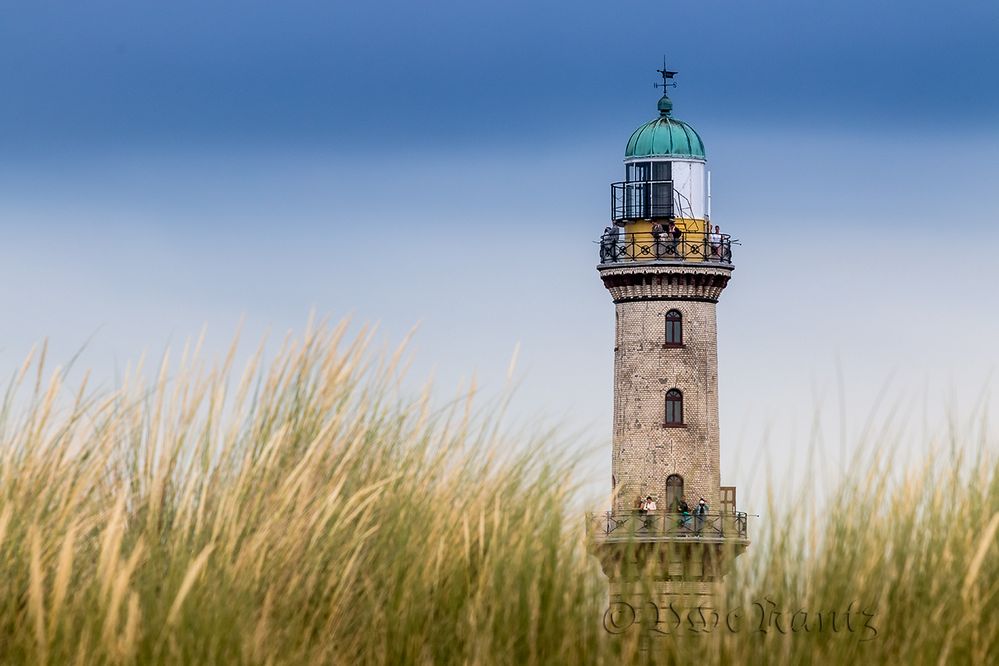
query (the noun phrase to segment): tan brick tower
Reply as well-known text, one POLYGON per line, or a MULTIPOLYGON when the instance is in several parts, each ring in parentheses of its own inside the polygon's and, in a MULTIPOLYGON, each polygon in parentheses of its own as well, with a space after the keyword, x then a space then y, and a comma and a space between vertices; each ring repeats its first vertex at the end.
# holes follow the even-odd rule
POLYGON ((610 580, 611 604, 628 603, 649 592, 657 605, 666 609, 670 598, 708 595, 733 561, 748 545, 745 514, 736 512, 734 488, 720 486, 720 455, 716 305, 733 272, 730 237, 711 226, 709 181, 703 143, 692 127, 672 117, 672 102, 665 92, 675 73, 662 68, 664 94, 658 103, 659 117, 639 127, 629 139, 625 157, 626 181, 612 184, 612 224, 601 237, 599 274, 615 305, 613 448, 612 457, 612 510, 590 517, 591 544, 610 580))

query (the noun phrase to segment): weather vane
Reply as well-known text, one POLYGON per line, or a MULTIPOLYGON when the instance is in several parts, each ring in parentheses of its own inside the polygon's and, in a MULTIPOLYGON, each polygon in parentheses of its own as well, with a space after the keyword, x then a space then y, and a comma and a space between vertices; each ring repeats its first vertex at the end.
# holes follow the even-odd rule
POLYGON ((666 58, 664 54, 662 69, 655 70, 662 76, 662 83, 658 83, 654 84, 654 87, 663 89, 665 95, 668 87, 676 87, 677 83, 673 79, 678 72, 669 70, 667 69, 666 58))

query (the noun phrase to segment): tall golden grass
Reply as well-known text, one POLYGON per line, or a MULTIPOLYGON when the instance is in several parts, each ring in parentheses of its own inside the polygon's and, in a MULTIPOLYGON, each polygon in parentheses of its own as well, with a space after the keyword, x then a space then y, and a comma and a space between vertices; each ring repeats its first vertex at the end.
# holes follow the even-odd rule
POLYGON ((428 391, 409 399, 399 387, 401 354, 373 354, 369 332, 351 336, 345 322, 290 338, 270 361, 259 350, 242 371, 233 370, 236 347, 215 365, 203 361, 197 343, 147 377, 141 363, 108 392, 66 385, 60 372, 47 370, 43 350, 30 355, 9 384, 0 413, 0 660, 5 664, 361 664, 608 664, 697 660, 709 663, 999 663, 999 480, 986 442, 954 447, 971 453, 936 457, 896 482, 885 464, 871 464, 866 479, 843 487, 834 503, 845 510, 818 516, 803 508, 773 507, 717 603, 718 624, 665 621, 654 641, 638 629, 615 635, 605 632, 606 582, 586 548, 582 516, 573 514, 576 472, 570 450, 545 436, 510 446, 496 420, 475 412, 467 395, 439 409, 428 391), (818 628, 818 612, 873 610, 875 631, 818 628), (801 608, 812 614, 808 632, 792 626, 791 613, 801 608), (769 613, 763 627, 755 626, 754 603, 769 613))

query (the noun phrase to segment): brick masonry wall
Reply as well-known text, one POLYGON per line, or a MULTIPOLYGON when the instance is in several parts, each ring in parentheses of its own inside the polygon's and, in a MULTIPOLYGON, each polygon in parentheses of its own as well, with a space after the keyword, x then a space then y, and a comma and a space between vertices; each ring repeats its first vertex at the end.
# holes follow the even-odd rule
POLYGON ((616 316, 613 458, 612 471, 620 490, 615 509, 630 509, 638 496, 654 495, 660 503, 665 501, 666 478, 673 473, 683 476, 686 499, 692 507, 702 495, 716 512, 719 508, 720 464, 718 420, 716 304, 708 302, 688 301, 635 301, 616 304, 616 316), (664 427, 666 391, 677 387, 683 394, 683 427, 664 427), (665 313, 672 308, 680 311, 683 318, 683 348, 665 348, 665 313))
POLYGON ((666 478, 673 473, 684 477, 684 493, 692 509, 702 495, 714 512, 719 510, 720 463, 718 419, 716 302, 732 271, 726 267, 688 264, 681 266, 622 266, 600 272, 614 299, 616 313, 612 471, 617 491, 614 510, 631 510, 637 498, 653 495, 665 510, 666 478), (683 393, 683 427, 665 427, 665 393, 674 387, 683 393), (683 317, 683 348, 665 347, 665 313, 675 308, 683 317))
MULTIPOLYGON (((716 303, 731 276, 732 266, 708 263, 630 263, 599 267, 602 279, 616 305, 612 472, 616 485, 615 511, 625 512, 633 508, 637 498, 653 495, 665 510, 666 478, 675 473, 684 478, 684 493, 692 509, 702 495, 715 513, 720 511, 720 473, 716 303), (665 394, 673 387, 683 392, 683 427, 665 427, 665 394), (671 308, 682 313, 684 347, 665 347, 665 315, 671 308)), ((658 544, 654 541, 594 546, 610 582, 610 601, 643 603, 630 584, 640 577, 654 581, 653 595, 665 606, 678 595, 689 601, 711 593, 727 571, 726 546, 705 544, 714 556, 712 567, 705 567, 704 550, 693 552, 685 545, 667 540, 658 544), (659 549, 654 557, 636 555, 634 549, 659 549), (642 563, 653 570, 636 574, 642 563)), ((730 554, 732 559, 743 552, 748 543, 739 543, 730 554)))

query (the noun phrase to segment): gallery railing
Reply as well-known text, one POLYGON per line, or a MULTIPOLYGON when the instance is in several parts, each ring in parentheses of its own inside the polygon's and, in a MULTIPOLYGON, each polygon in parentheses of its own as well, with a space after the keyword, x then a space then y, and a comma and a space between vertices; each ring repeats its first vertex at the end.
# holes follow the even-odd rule
POLYGON ((660 233, 647 232, 631 233, 605 233, 599 241, 599 255, 601 264, 623 263, 641 261, 685 261, 710 262, 732 264, 732 240, 729 235, 698 232, 682 232, 677 236, 664 231, 660 233))
POLYGON ((730 513, 711 513, 700 515, 694 513, 684 514, 672 512, 642 512, 636 511, 595 513, 587 514, 587 531, 589 535, 602 541, 613 540, 689 538, 731 539, 748 540, 748 515, 742 512, 730 513))
POLYGON ((632 181, 611 183, 611 216, 614 221, 624 221, 650 219, 666 219, 674 216, 674 197, 673 182, 668 180, 657 181, 632 181))

